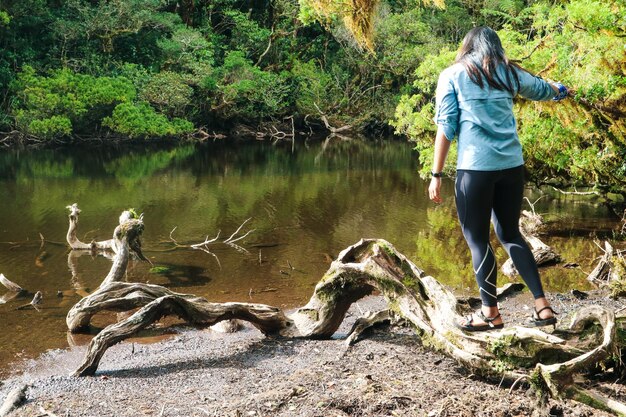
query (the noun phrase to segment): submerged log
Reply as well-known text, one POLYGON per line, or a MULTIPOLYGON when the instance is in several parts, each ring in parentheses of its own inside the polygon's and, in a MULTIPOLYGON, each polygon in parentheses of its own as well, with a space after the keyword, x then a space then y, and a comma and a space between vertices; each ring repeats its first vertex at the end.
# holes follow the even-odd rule
MULTIPOLYGON (((616 338, 616 318, 612 311, 599 307, 580 310, 570 330, 555 334, 548 334, 538 329, 515 326, 489 332, 465 333, 455 326, 468 311, 447 288, 419 268, 387 242, 380 239, 363 239, 342 251, 316 286, 308 303, 289 315, 274 306, 246 303, 213 303, 201 297, 173 292, 161 286, 112 280, 103 283, 97 291, 79 301, 67 315, 69 331, 75 332, 88 327, 93 316, 102 311, 127 311, 139 308, 133 315, 119 322, 108 326, 93 338, 83 361, 73 375, 80 376, 94 375, 103 355, 110 346, 135 335, 164 316, 173 315, 195 325, 210 326, 222 321, 236 319, 250 322, 268 337, 328 339, 336 332, 351 304, 377 291, 387 300, 389 310, 372 316, 360 324, 363 328, 392 314, 411 323, 425 345, 449 355, 474 373, 511 381, 524 377, 532 380, 534 386, 543 387, 548 395, 565 396, 581 400, 585 392, 575 384, 573 375, 590 366, 599 365, 621 346, 622 338, 616 338), (587 325, 598 322, 601 333, 601 343, 594 350, 581 345, 578 337, 584 330, 588 333, 594 329, 587 325)), ((128 240, 121 234, 115 236, 120 250, 108 276, 118 276, 126 268, 128 240)), ((138 236, 144 228, 140 221, 125 226, 127 231, 135 230, 138 236)))

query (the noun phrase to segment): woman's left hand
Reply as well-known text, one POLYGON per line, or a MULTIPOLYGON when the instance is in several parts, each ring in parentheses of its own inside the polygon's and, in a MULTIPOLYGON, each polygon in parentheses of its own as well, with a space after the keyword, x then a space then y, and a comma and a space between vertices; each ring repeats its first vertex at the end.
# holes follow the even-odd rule
POLYGON ((436 203, 440 203, 442 202, 441 193, 440 195, 441 182, 441 178, 439 177, 432 177, 431 180, 428 191, 429 191, 429 199, 436 203))

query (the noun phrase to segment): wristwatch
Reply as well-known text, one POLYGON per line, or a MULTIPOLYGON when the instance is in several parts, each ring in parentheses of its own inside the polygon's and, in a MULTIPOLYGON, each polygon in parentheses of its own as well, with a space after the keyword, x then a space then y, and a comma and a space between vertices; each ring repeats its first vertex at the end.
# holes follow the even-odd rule
POLYGON ((442 178, 444 176, 443 172, 432 172, 431 170, 431 176, 437 178, 442 178))
POLYGON ((555 95, 552 99, 552 100, 557 101, 563 100, 567 97, 569 92, 565 86, 559 82, 554 83, 554 84, 558 89, 559 93, 555 95))

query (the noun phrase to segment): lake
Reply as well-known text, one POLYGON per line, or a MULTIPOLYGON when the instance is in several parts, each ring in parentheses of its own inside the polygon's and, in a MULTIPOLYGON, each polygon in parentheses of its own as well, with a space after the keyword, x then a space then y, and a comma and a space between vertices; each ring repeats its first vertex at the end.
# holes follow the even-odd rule
MULTIPOLYGON (((66 206, 76 202, 82 210, 77 236, 84 241, 109 239, 123 210, 131 207, 144 216, 143 250, 152 263, 131 261, 126 279, 164 285, 176 291, 201 295, 212 301, 250 301, 290 308, 303 305, 337 253, 363 237, 386 238, 420 267, 461 294, 476 294, 468 252, 456 221, 453 199, 453 179, 443 180, 444 204, 436 205, 427 200, 427 181, 419 179, 416 153, 407 142, 343 140, 337 139, 301 141, 296 143, 244 142, 232 141, 174 146, 104 146, 5 152, 0 155, 0 272, 30 292, 0 305, 0 375, 6 375, 12 362, 34 357, 49 349, 88 342, 89 336, 68 336, 65 318, 67 311, 83 296, 97 287, 110 268, 111 260, 105 256, 70 251, 65 241, 68 223, 66 206), (220 232, 220 239, 209 246, 209 252, 181 247, 213 238, 220 232), (44 296, 39 312, 32 308, 16 309, 29 302, 36 290, 44 296), (237 237, 250 232, 236 247, 222 244, 247 219, 237 237)), ((599 251, 591 237, 609 235, 619 221, 602 205, 589 198, 549 192, 535 204, 535 210, 545 215, 550 233, 543 240, 560 252, 566 262, 579 262, 580 268, 541 268, 546 290, 556 292, 590 288, 584 279, 599 251)), ((103 326, 117 319, 115 313, 98 318, 95 324, 103 326)), ((543 193, 530 187, 526 193, 533 202, 543 193)), ((496 253, 501 264, 507 257, 499 245, 496 253)), ((499 286, 509 280, 500 276, 499 286)))

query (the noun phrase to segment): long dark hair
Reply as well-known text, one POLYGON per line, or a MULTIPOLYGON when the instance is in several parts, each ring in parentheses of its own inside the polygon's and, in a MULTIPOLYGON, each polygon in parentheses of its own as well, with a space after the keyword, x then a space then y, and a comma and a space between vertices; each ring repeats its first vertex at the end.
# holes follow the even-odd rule
POLYGON ((465 37, 456 58, 456 63, 461 63, 465 68, 471 80, 478 85, 481 89, 484 88, 484 79, 493 89, 505 90, 515 96, 519 88, 519 78, 514 68, 521 69, 518 65, 510 61, 506 56, 500 39, 495 31, 488 27, 477 27, 470 30, 465 37), (504 81, 498 74, 496 70, 501 63, 506 67, 504 81))

